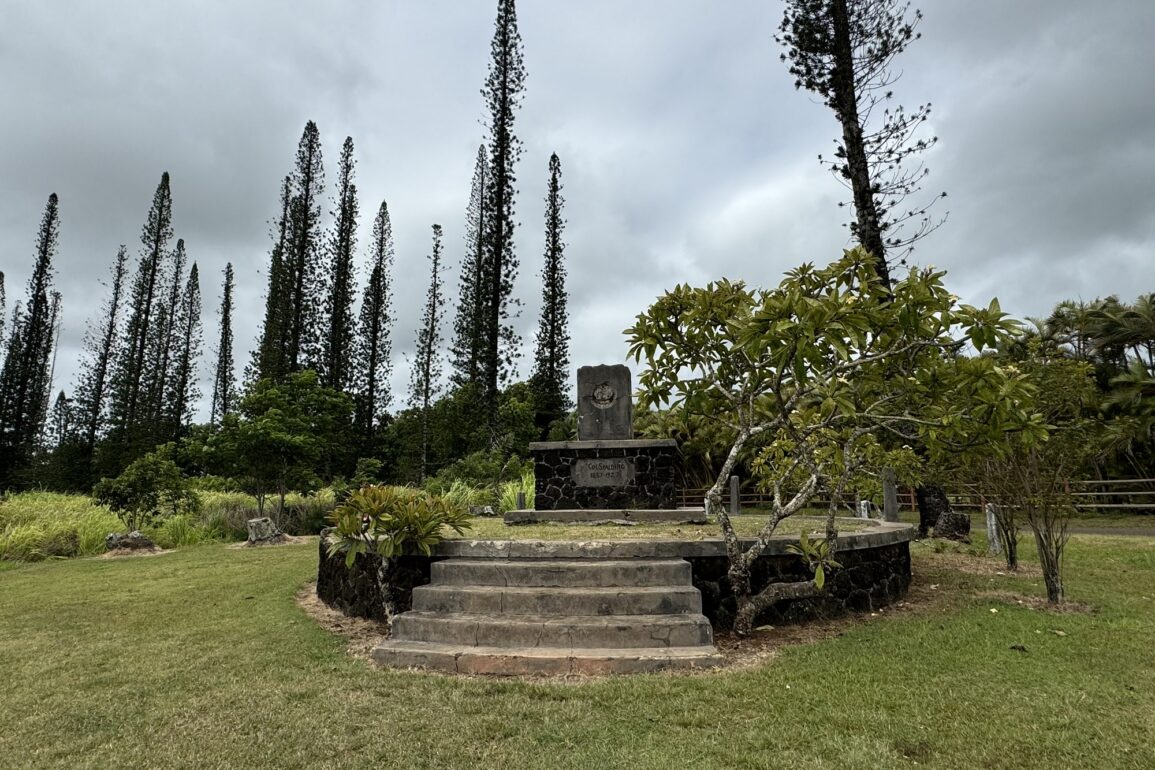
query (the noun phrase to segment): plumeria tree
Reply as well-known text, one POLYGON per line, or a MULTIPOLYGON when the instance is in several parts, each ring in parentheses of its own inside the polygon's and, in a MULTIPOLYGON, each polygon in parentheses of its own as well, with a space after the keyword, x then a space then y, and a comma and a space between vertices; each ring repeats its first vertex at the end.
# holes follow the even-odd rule
POLYGON ((920 460, 909 447, 916 442, 962 442, 969 432, 1012 429, 1037 436, 1046 434, 1041 420, 1022 409, 1031 388, 1025 380, 991 358, 961 356, 966 347, 981 351, 1009 337, 1018 327, 993 301, 986 309, 963 305, 943 286, 943 272, 930 268, 913 270, 887 292, 868 253, 857 248, 823 269, 807 264, 789 272, 777 288, 759 291, 725 279, 700 288, 681 285, 661 296, 627 331, 630 355, 647 367, 639 376, 639 407, 676 407, 719 423, 734 437, 722 466, 706 495, 706 509, 720 524, 730 562, 728 580, 738 603, 734 631, 748 634, 759 614, 778 601, 818 596, 837 549, 836 503, 866 474, 887 466, 916 473, 920 460), (781 522, 807 507, 821 492, 829 498, 825 542, 803 545, 815 576, 806 582, 773 583, 755 592, 750 570, 781 522), (735 464, 748 454, 757 481, 773 495, 768 518, 752 542, 740 540, 722 503, 722 492, 735 464))

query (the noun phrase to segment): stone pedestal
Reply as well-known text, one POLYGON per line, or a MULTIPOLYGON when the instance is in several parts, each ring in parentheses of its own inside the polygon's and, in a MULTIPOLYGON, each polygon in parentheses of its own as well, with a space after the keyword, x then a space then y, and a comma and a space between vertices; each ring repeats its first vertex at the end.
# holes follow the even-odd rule
POLYGON ((676 501, 677 463, 677 442, 672 439, 633 439, 531 443, 529 449, 534 462, 535 482, 535 511, 584 509, 674 509, 676 501))

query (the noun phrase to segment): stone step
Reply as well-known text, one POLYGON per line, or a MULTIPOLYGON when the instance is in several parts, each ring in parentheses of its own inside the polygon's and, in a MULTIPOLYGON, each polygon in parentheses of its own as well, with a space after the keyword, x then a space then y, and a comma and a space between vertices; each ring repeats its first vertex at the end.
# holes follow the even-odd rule
POLYGON ((566 587, 679 586, 691 585, 691 567, 687 561, 680 559, 624 559, 618 560, 562 559, 450 559, 432 563, 432 583, 439 585, 461 585, 566 587))
POLYGON ((399 641, 438 642, 448 644, 502 648, 629 648, 695 647, 712 644, 712 630, 708 620, 700 614, 580 616, 564 617, 533 615, 491 615, 471 613, 448 614, 411 611, 397 616, 393 622, 391 639, 399 641))
POLYGON ((395 668, 425 668, 451 673, 501 675, 535 675, 583 674, 594 675, 656 672, 661 671, 711 668, 721 666, 724 660, 713 646, 658 648, 505 648, 397 640, 386 640, 373 650, 372 656, 377 663, 395 668))
POLYGON ((529 587, 429 585, 414 588, 412 596, 412 610, 445 613, 468 613, 569 616, 578 615, 650 615, 701 613, 701 594, 692 586, 601 587, 529 587))

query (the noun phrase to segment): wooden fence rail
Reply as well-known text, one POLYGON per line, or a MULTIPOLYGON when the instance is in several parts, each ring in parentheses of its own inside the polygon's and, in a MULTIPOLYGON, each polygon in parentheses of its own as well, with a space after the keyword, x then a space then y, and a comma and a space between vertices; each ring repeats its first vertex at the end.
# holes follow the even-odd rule
MULTIPOLYGON (((1071 496, 1077 499, 1074 507, 1080 511, 1099 511, 1122 510, 1155 512, 1155 479, 1113 479, 1107 480, 1067 482, 1067 488, 1071 496)), ((986 501, 975 489, 963 487, 948 491, 948 497, 954 509, 981 511, 986 501)), ((772 503, 772 494, 742 489, 738 501, 741 508, 765 507, 772 503)), ((679 505, 683 507, 699 507, 704 505, 706 489, 680 489, 679 494, 679 505)), ((913 512, 917 511, 914 489, 899 488, 898 495, 900 510, 913 512)), ((829 498, 814 498, 808 507, 825 509, 829 503, 829 498)), ((847 498, 838 502, 849 511, 854 507, 854 499, 847 498)), ((723 505, 730 506, 729 490, 724 490, 722 496, 723 505)))

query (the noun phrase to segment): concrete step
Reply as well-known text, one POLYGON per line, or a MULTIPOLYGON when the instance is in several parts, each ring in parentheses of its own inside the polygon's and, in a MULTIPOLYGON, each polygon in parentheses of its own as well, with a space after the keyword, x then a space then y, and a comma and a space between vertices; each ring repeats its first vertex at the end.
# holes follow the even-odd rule
POLYGON ((700 614, 579 616, 563 617, 536 615, 493 615, 470 613, 447 614, 418 611, 410 611, 395 617, 391 639, 399 641, 435 642, 465 646, 481 646, 501 648, 632 648, 695 647, 712 644, 712 630, 708 620, 700 614))
POLYGON ((473 585, 531 587, 582 587, 691 586, 691 568, 687 561, 680 559, 567 560, 563 559, 450 559, 432 563, 431 583, 439 585, 473 585))
POLYGON ((431 584, 414 588, 412 598, 412 609, 440 613, 469 613, 566 616, 581 615, 650 615, 701 613, 701 594, 692 586, 594 587, 525 587, 437 585, 431 584))
POLYGON ((397 640, 386 640, 373 650, 372 657, 380 664, 396 668, 427 668, 451 673, 501 675, 534 675, 584 674, 595 675, 654 672, 719 667, 724 661, 712 646, 690 647, 615 649, 545 647, 517 649, 397 640))

